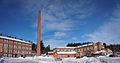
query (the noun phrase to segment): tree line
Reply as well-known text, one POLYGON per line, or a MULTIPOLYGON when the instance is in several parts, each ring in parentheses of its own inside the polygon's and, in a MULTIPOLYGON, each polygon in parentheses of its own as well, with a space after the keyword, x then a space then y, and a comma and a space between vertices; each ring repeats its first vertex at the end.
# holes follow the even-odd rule
MULTIPOLYGON (((44 54, 50 51, 50 45, 49 45, 45 47, 43 41, 41 41, 41 53, 44 54)), ((37 51, 37 44, 33 43, 32 44, 32 49, 33 51, 37 51)))

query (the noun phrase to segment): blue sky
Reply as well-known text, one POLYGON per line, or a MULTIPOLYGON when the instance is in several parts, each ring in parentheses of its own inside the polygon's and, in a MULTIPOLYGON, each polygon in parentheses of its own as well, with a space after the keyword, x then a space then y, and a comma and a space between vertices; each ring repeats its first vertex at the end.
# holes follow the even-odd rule
POLYGON ((99 41, 104 42, 108 44, 114 43, 116 44, 120 43, 120 19, 120 1, 118 0, 0 0, 0 33, 2 33, 13 36, 14 37, 22 38, 26 40, 30 40, 36 43, 37 39, 37 27, 38 9, 42 10, 41 11, 42 31, 42 39, 45 45, 51 44, 51 48, 52 48, 60 46, 65 46, 67 43, 82 42, 80 43, 85 42, 91 41, 95 42, 99 41))

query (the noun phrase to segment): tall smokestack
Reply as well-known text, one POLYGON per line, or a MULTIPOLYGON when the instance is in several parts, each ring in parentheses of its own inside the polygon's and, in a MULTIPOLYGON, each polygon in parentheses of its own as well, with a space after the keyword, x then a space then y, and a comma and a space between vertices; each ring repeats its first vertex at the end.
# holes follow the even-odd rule
POLYGON ((40 56, 41 54, 41 41, 40 43, 41 39, 41 20, 40 16, 41 18, 40 14, 40 10, 38 10, 38 25, 37 38, 37 56, 40 56))

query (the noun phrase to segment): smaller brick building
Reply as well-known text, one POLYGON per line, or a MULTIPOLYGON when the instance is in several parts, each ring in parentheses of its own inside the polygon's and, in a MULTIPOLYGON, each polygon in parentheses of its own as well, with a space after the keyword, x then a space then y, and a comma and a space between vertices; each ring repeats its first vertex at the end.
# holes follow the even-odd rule
POLYGON ((101 42, 96 42, 98 43, 93 43, 85 44, 80 46, 74 47, 58 47, 53 49, 53 56, 56 58, 71 58, 81 56, 93 56, 93 53, 97 52, 95 51, 99 51, 103 49, 104 49, 104 48, 101 42))

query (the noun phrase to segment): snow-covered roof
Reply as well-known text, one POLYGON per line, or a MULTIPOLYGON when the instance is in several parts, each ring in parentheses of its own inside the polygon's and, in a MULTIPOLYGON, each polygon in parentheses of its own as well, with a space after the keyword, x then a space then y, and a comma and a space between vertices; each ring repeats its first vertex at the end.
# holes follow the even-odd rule
POLYGON ((88 43, 90 44, 86 44, 75 47, 55 47, 58 48, 68 48, 72 49, 82 47, 93 45, 93 43, 88 43))
POLYGON ((13 38, 2 36, 0 36, 0 38, 2 38, 15 41, 27 43, 31 43, 23 40, 13 38))
POLYGON ((93 45, 93 43, 88 43, 90 44, 86 44, 78 46, 76 47, 83 47, 93 45))
POLYGON ((76 54, 76 52, 57 52, 57 54, 76 54))
POLYGON ((102 52, 106 52, 106 50, 102 50, 94 52, 94 54, 98 54, 102 52))
POLYGON ((47 52, 50 53, 55 53, 53 52, 47 52))
POLYGON ((55 47, 58 48, 69 48, 73 49, 77 47, 55 47))

